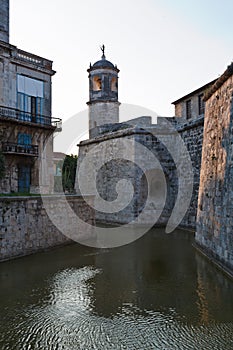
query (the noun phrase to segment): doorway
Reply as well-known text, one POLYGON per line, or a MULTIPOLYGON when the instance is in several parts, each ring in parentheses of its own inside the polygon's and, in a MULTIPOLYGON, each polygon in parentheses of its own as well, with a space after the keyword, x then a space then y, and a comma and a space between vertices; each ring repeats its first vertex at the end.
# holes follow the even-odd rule
POLYGON ((18 167, 18 192, 30 192, 31 174, 31 169, 30 165, 24 165, 18 167))

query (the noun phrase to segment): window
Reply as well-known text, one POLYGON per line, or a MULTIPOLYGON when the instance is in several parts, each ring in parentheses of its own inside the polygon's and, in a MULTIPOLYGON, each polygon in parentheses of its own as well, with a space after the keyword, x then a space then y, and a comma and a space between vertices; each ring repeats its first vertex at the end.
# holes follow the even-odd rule
POLYGON ((43 109, 43 82, 35 79, 29 78, 18 74, 17 79, 17 107, 20 111, 20 119, 27 121, 30 121, 38 123, 43 123, 42 113, 43 115, 42 107, 43 109))
POLYGON ((203 100, 203 94, 202 94, 198 96, 198 103, 199 115, 201 115, 205 113, 205 102, 203 100))
POLYGON ((55 176, 62 176, 62 165, 60 161, 57 165, 56 163, 56 169, 55 176))
POLYGON ((186 103, 186 118, 189 119, 191 118, 191 100, 187 100, 186 103))
POLYGON ((39 97, 43 98, 43 81, 42 81, 17 74, 17 91, 25 94, 29 96, 32 96, 39 97))

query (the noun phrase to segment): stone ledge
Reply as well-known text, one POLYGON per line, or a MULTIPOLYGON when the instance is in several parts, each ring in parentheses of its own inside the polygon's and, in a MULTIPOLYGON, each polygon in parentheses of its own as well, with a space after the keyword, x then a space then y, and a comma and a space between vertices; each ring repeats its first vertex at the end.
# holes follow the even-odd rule
POLYGON ((98 143, 112 139, 116 139, 118 138, 141 134, 150 134, 152 133, 146 130, 147 129, 133 128, 130 128, 126 129, 110 133, 99 136, 93 139, 90 139, 82 141, 77 145, 80 147, 85 146, 91 144, 98 144, 98 143))
POLYGON ((69 239, 69 241, 56 244, 56 245, 44 248, 35 249, 27 250, 28 251, 24 253, 26 254, 20 254, 5 258, 0 258, 0 263, 3 263, 12 260, 26 257, 34 254, 41 253, 49 251, 60 248, 64 246, 71 245, 71 244, 75 244, 77 243, 69 239))
POLYGON ((56 194, 54 195, 44 195, 22 196, 0 196, 0 202, 3 201, 19 201, 26 200, 24 201, 31 200, 35 200, 42 199, 40 200, 47 199, 51 200, 56 199, 65 199, 69 200, 76 199, 85 199, 85 197, 91 198, 95 196, 91 195, 87 195, 83 196, 75 194, 67 195, 60 194, 56 194))

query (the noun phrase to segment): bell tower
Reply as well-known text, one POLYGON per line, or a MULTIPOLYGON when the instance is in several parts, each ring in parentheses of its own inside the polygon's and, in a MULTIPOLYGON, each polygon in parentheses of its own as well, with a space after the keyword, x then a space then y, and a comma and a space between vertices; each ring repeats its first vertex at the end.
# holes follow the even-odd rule
POLYGON ((106 60, 105 53, 105 48, 104 44, 101 48, 102 52, 102 58, 98 61, 89 67, 88 71, 89 75, 89 102, 86 103, 89 107, 89 137, 92 138, 98 135, 97 134, 96 127, 104 124, 119 123, 119 107, 120 103, 118 101, 118 76, 119 70, 116 65, 114 66, 110 61, 106 60))
POLYGON ((0 0, 0 40, 5 42, 8 43, 9 43, 9 0, 0 0))

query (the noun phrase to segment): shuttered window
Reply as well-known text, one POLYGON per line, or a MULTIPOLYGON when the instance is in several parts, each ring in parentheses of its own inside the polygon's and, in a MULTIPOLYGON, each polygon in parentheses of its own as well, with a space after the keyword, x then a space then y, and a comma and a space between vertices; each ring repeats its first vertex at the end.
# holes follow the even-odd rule
POLYGON ((203 94, 202 94, 198 96, 198 101, 199 115, 201 115, 205 113, 205 102, 203 100, 203 94))
POLYGON ((191 100, 187 100, 186 103, 186 118, 189 119, 191 118, 191 100))

